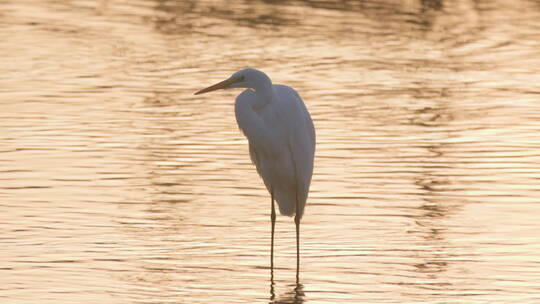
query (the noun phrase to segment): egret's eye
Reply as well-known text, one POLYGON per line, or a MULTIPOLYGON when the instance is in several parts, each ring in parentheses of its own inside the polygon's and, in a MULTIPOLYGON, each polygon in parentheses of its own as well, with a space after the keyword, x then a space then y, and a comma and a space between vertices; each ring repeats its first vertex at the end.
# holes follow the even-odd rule
POLYGON ((231 84, 240 83, 244 81, 245 80, 245 76, 233 76, 229 79, 231 80, 231 84))

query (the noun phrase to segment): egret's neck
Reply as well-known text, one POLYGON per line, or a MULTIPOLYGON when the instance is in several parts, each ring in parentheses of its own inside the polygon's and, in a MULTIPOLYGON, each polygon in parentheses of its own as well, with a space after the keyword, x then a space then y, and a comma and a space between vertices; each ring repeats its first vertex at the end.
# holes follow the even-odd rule
POLYGON ((259 110, 263 108, 265 106, 272 101, 273 95, 273 86, 271 82, 267 83, 265 83, 255 88, 252 88, 255 92, 258 98, 254 99, 254 101, 252 105, 255 110, 259 110))

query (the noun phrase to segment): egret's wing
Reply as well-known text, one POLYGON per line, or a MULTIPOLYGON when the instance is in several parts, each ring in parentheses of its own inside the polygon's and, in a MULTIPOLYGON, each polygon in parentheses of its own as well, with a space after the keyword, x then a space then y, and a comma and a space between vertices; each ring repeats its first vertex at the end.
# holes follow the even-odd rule
POLYGON ((290 151, 295 168, 298 198, 300 205, 299 215, 302 215, 309 190, 313 169, 315 146, 315 132, 312 120, 302 100, 296 91, 289 87, 281 85, 276 85, 279 98, 283 104, 280 108, 287 110, 281 114, 286 115, 287 119, 285 122, 287 126, 288 140, 287 144, 290 151))

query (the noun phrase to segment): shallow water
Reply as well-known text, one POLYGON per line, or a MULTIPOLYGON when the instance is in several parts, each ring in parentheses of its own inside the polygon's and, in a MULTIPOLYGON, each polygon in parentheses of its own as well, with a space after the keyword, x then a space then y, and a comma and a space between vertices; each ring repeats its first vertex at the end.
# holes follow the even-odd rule
POLYGON ((540 4, 536 1, 397 1, 228 1, 226 5, 219 1, 3 1, 0 5, 0 209, 0 297, 3 303, 540 303, 540 106, 540 4), (269 197, 249 160, 246 141, 236 127, 233 110, 235 90, 193 97, 193 93, 248 65, 266 71, 275 82, 295 86, 305 101, 315 122, 318 143, 312 188, 302 225, 302 264, 300 286, 295 285, 294 224, 289 217, 278 217, 274 281, 269 280, 269 197))

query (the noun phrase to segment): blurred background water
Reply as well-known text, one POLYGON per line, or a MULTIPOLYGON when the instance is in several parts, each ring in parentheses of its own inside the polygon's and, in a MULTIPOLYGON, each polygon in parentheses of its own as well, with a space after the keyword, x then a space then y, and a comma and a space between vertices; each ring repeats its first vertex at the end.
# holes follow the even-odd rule
POLYGON ((73 0, 3 0, 0 4, 0 292, 1 303, 525 303, 540 303, 540 2, 532 0, 379 0, 305 1, 73 0), (318 134, 315 172, 302 229, 302 266, 300 286, 295 285, 294 223, 289 217, 278 217, 274 282, 269 281, 269 197, 249 160, 246 141, 236 127, 233 110, 235 90, 194 97, 192 93, 249 65, 266 71, 276 83, 285 83, 298 89, 312 114, 318 134))

